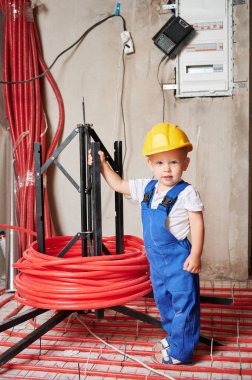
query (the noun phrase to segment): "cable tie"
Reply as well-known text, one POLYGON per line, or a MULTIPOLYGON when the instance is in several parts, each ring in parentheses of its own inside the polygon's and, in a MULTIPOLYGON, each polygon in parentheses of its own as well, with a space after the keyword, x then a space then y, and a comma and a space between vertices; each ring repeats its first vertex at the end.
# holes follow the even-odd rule
POLYGON ((115 16, 119 16, 120 14, 120 3, 119 1, 116 5, 115 16))

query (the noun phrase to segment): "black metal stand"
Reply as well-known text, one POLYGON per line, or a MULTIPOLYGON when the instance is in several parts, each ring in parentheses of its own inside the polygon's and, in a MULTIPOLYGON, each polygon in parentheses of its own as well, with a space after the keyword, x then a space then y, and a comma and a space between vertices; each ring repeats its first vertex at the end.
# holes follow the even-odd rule
MULTIPOLYGON (((80 194, 81 228, 57 256, 62 258, 70 248, 80 239, 82 240, 82 256, 99 256, 103 253, 107 255, 111 254, 102 241, 101 187, 100 176, 100 161, 97 152, 101 149, 110 165, 121 177, 122 175, 122 142, 116 141, 114 145, 114 161, 90 124, 82 124, 77 126, 63 142, 54 152, 50 158, 42 165, 41 152, 41 144, 36 142, 34 145, 36 184, 36 202, 38 242, 38 251, 45 254, 46 248, 44 226, 43 174, 49 167, 53 163, 57 166, 80 194), (80 171, 80 185, 78 185, 72 177, 64 168, 57 159, 59 155, 74 138, 79 133, 80 171), (91 170, 87 163, 88 150, 90 146, 93 154, 94 160, 91 170)), ((74 311, 64 310, 58 312, 42 325, 2 354, 0 356, 0 366, 2 366, 68 316, 74 311)), ((116 242, 116 253, 121 255, 124 251, 123 208, 123 198, 122 194, 115 193, 115 220, 116 242)), ((0 332, 4 331, 8 328, 12 327, 48 311, 43 309, 31 309, 27 311, 0 323, 0 332)), ((125 306, 117 306, 110 309, 153 325, 161 328, 160 320, 125 306)), ((214 297, 204 297, 200 299, 203 302, 223 304, 227 305, 232 303, 232 298, 214 297)), ((200 342, 210 345, 220 346, 223 343, 200 336, 200 342)), ((96 309, 96 318, 104 318, 104 309, 96 309)), ((154 297, 151 294, 147 296, 154 297)))

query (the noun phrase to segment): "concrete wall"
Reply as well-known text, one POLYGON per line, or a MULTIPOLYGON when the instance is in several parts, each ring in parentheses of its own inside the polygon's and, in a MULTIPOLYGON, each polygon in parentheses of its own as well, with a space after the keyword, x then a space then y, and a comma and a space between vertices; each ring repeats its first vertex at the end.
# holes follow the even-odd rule
MULTIPOLYGON (((153 44, 152 37, 168 19, 167 15, 159 12, 161 0, 124 0, 121 6, 121 12, 134 39, 136 54, 124 57, 125 71, 123 97, 125 129, 123 125, 120 100, 123 66, 120 33, 122 29, 122 20, 116 17, 106 22, 91 32, 78 48, 66 53, 55 65, 52 71, 60 89, 65 103, 66 119, 63 139, 67 136, 78 123, 82 123, 82 98, 85 97, 86 113, 86 121, 93 124, 96 131, 109 151, 113 154, 113 140, 122 139, 127 149, 124 170, 125 177, 130 178, 149 177, 149 172, 141 152, 143 140, 146 133, 155 123, 162 121, 162 93, 157 81, 157 70, 162 54, 153 44)), ((205 213, 206 235, 203 259, 203 278, 225 278, 244 280, 248 278, 248 247, 249 237, 248 224, 249 180, 248 155, 249 141, 248 88, 235 89, 233 97, 176 99, 172 92, 165 92, 165 121, 177 124, 186 131, 195 148, 191 155, 191 163, 185 178, 198 188, 205 204, 205 213)), ((98 21, 115 12, 116 2, 111 0, 75 0, 70 2, 65 0, 44 1, 36 10, 45 60, 49 65, 58 53, 74 42, 88 28, 98 21)), ((80 227, 79 195, 59 171, 52 170, 49 174, 49 184, 52 209, 54 213, 57 230, 62 234, 75 234, 80 227)), ((248 4, 234 6, 234 80, 247 82, 249 74, 249 21, 248 4)), ((103 218, 103 236, 114 235, 114 223, 113 194, 104 182, 102 186, 103 218)), ((125 233, 141 236, 140 212, 138 206, 125 198, 125 233)), ((60 161, 77 181, 79 176, 78 155, 78 139, 60 156, 60 161)), ((54 94, 47 85, 46 90, 46 103, 48 118, 48 133, 52 134, 57 125, 58 112, 54 94)), ((174 63, 168 61, 160 72, 163 82, 171 83, 174 78, 174 63)))

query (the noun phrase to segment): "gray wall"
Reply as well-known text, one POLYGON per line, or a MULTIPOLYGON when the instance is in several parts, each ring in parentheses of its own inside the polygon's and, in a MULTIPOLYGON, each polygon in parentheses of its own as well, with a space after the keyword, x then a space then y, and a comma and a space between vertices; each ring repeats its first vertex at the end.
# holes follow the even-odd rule
MULTIPOLYGON (((123 98, 126 137, 124 131, 121 114, 120 101, 123 62, 120 35, 122 24, 120 18, 113 18, 92 31, 78 48, 67 53, 57 62, 52 71, 60 89, 65 103, 66 119, 63 139, 67 136, 77 124, 82 122, 82 99, 84 95, 86 107, 86 121, 93 124, 96 131, 109 151, 113 154, 113 141, 117 139, 126 140, 127 150, 124 171, 126 178, 148 177, 149 173, 145 161, 141 154, 142 143, 147 130, 155 123, 162 121, 162 93, 157 81, 157 70, 162 54, 153 44, 151 38, 167 20, 167 15, 158 13, 161 1, 141 0, 124 0, 121 6, 121 12, 134 39, 136 54, 125 57, 125 72, 123 98)), ((177 124, 186 131, 195 147, 191 155, 191 163, 185 178, 198 188, 205 204, 205 213, 206 235, 203 259, 203 271, 202 278, 226 278, 244 280, 248 278, 248 249, 249 237, 248 224, 249 178, 248 157, 249 139, 248 88, 235 89, 232 97, 176 99, 173 92, 165 92, 165 121, 177 124)), ((108 15, 114 13, 116 2, 111 0, 75 0, 71 2, 64 0, 45 1, 36 11, 45 59, 49 65, 56 55, 76 40, 87 28, 108 15)), ((58 170, 49 175, 50 198, 58 232, 65 235, 74 234, 79 230, 79 195, 58 170)), ((249 21, 248 4, 234 6, 234 82, 248 81, 249 69, 249 21)), ((114 235, 114 223, 113 194, 104 182, 102 186, 103 218, 103 236, 114 235)), ((141 236, 141 227, 139 207, 125 198, 124 206, 125 214, 125 233, 141 236)), ((79 176, 78 157, 78 145, 77 140, 60 156, 60 161, 73 175, 77 181, 79 176)), ((58 112, 54 94, 47 85, 46 105, 48 116, 48 133, 52 134, 57 124, 58 112)), ((174 78, 174 62, 167 62, 160 72, 163 82, 171 83, 174 78)))

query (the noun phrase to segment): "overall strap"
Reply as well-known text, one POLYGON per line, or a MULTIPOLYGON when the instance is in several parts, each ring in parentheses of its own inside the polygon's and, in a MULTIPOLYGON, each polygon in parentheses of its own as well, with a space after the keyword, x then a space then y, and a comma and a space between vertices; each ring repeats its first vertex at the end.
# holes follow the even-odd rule
POLYGON ((144 192, 144 197, 142 202, 141 203, 141 204, 145 203, 148 206, 153 195, 155 188, 155 186, 157 182, 157 180, 151 180, 146 186, 144 192))
POLYGON ((170 212, 174 205, 178 197, 179 193, 185 189, 185 188, 190 184, 186 182, 182 180, 176 184, 173 188, 169 190, 158 207, 161 206, 161 207, 163 206, 166 210, 167 214, 170 213, 170 212))

